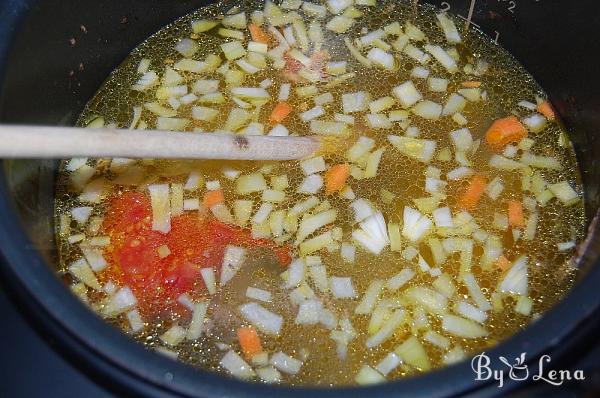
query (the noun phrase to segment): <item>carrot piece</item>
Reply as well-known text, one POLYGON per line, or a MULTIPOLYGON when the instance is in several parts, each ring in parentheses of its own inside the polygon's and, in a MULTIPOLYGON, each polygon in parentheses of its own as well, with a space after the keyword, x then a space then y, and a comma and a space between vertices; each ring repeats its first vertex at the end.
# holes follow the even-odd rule
POLYGON ((517 142, 524 138, 528 135, 528 131, 516 117, 510 116, 511 117, 502 118, 494 121, 486 133, 486 141, 493 149, 497 150, 502 149, 506 144, 517 142))
POLYGON ((210 208, 215 205, 224 202, 224 195, 222 190, 218 188, 218 190, 209 191, 204 194, 203 201, 203 206, 206 208, 210 208))
POLYGON ((481 86, 481 81, 464 81, 463 83, 462 81, 462 86, 468 88, 477 88, 481 86))
POLYGON ((270 121, 273 123, 279 123, 281 122, 291 113, 292 109, 291 105, 290 105, 286 102, 279 102, 275 107, 272 112, 270 116, 270 121))
POLYGON ((516 227, 520 227, 520 228, 524 227, 525 223, 523 211, 523 206, 521 202, 515 200, 511 200, 508 204, 508 213, 509 225, 516 227))
POLYGON ((505 271, 509 269, 511 267, 512 263, 503 255, 501 255, 496 261, 496 265, 503 271, 505 271))
POLYGON ((339 191, 343 188, 350 173, 350 167, 346 164, 336 164, 326 171, 325 178, 326 194, 329 195, 339 191))
POLYGON ((484 192, 487 182, 485 178, 479 175, 474 175, 471 179, 468 186, 459 199, 458 204, 459 207, 466 210, 471 210, 475 209, 484 192))
POLYGON ((258 25, 254 24, 249 24, 248 27, 249 30, 253 41, 258 42, 265 44, 269 44, 269 37, 258 25))
POLYGON ((548 101, 543 101, 537 105, 537 110, 545 116, 548 120, 553 121, 554 121, 556 117, 554 111, 552 107, 548 101))
POLYGON ((237 329, 237 333, 241 348, 246 358, 250 359, 255 355, 262 352, 262 348, 260 338, 256 330, 252 327, 241 327, 237 329))

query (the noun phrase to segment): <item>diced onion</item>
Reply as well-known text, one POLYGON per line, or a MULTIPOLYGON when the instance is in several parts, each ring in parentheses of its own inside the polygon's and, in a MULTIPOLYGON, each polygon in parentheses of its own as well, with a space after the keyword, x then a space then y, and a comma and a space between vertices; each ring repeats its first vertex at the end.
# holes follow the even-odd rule
POLYGON ((329 283, 332 295, 336 298, 340 299, 347 298, 356 298, 357 294, 353 286, 352 281, 350 277, 331 277, 329 283))
POLYGON ((268 310, 256 303, 247 303, 239 306, 240 313, 247 321, 251 323, 264 333, 272 335, 279 335, 283 322, 283 318, 280 316, 268 310))
POLYGON ((464 318, 449 314, 442 315, 442 328, 447 332, 455 336, 463 338, 478 338, 485 337, 489 334, 483 327, 472 321, 464 318))
POLYGON ((292 357, 291 357, 280 351, 272 355, 270 359, 270 364, 282 372, 289 374, 295 375, 299 372, 302 365, 302 362, 292 357))
POLYGON ((211 295, 216 293, 217 288, 216 287, 216 281, 214 269, 211 267, 204 267, 200 269, 200 273, 201 275, 205 285, 208 291, 211 295))
POLYGON ((251 366, 246 362, 236 353, 232 350, 230 350, 224 356, 219 363, 221 367, 227 370, 232 376, 242 379, 249 379, 253 377, 255 373, 251 366))
POLYGON ((354 379, 357 384, 362 385, 367 385, 381 383, 387 379, 383 375, 374 369, 367 365, 363 365, 357 374, 354 379))
POLYGON ((225 248, 225 252, 223 257, 221 270, 220 281, 220 285, 223 286, 230 280, 231 280, 239 270, 243 264, 246 258, 246 254, 247 250, 245 248, 229 245, 225 248))

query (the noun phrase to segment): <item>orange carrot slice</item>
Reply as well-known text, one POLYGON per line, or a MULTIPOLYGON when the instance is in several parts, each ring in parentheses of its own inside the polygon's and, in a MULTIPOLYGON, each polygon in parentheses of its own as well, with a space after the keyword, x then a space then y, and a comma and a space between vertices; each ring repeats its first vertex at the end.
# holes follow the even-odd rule
POLYGON ((329 195, 339 191, 343 188, 350 173, 350 167, 346 164, 336 164, 326 171, 325 176, 325 180, 326 194, 329 195))
POLYGON ((464 81, 463 83, 462 81, 462 86, 468 88, 477 88, 481 86, 481 81, 464 81))
POLYGON ((475 209, 484 192, 487 182, 485 178, 479 175, 474 175, 471 179, 467 188, 462 194, 459 199, 458 204, 459 207, 466 210, 471 210, 475 209))
POLYGON ((204 194, 203 200, 203 204, 205 208, 210 208, 215 205, 224 202, 224 195, 222 190, 218 188, 218 190, 209 191, 204 194))
POLYGON ((291 105, 285 102, 279 102, 275 107, 272 112, 270 116, 270 121, 273 123, 280 123, 291 113, 292 109, 291 105))
POLYGON ((556 117, 554 111, 552 107, 548 101, 544 101, 537 105, 537 110, 545 116, 548 120, 553 121, 554 121, 556 117))
POLYGON ((523 205, 520 201, 512 200, 508 202, 508 217, 510 226, 522 228, 525 224, 523 209, 523 205))
POLYGON ((254 24, 249 24, 248 27, 249 30, 253 41, 265 44, 269 44, 269 37, 258 25, 254 24))
POLYGON ((504 271, 508 270, 511 267, 512 263, 503 255, 502 255, 497 259, 496 263, 497 267, 504 271))
POLYGON ((262 352, 262 348, 260 338, 256 330, 252 327, 240 327, 237 331, 238 337, 242 351, 246 357, 246 358, 250 359, 255 355, 262 352))
POLYGON ((512 116, 495 120, 486 133, 486 141, 493 149, 498 150, 502 149, 506 144, 517 142, 524 138, 528 135, 528 131, 516 117, 512 116))

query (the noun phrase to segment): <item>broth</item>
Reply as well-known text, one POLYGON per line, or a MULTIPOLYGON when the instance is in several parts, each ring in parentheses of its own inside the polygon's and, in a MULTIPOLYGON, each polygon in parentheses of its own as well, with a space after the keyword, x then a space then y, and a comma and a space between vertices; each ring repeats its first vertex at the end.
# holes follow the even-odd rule
MULTIPOLYGON (((448 43, 432 7, 402 2, 379 0, 375 17, 369 11, 375 8, 355 4, 365 14, 356 18, 346 34, 335 34, 325 27, 333 14, 321 19, 305 15, 322 9, 283 9, 283 13, 296 12, 306 25, 319 20, 324 38, 317 46, 310 40, 306 56, 326 50, 331 62, 347 61, 346 72, 323 72, 318 56, 300 73, 302 62, 267 56, 264 67, 257 55, 253 67, 229 61, 229 69, 255 71, 241 74, 225 72, 222 43, 236 40, 219 36, 220 25, 205 32, 193 33, 189 24, 200 19, 216 20, 237 5, 250 23, 252 11, 264 9, 262 2, 221 2, 202 9, 167 26, 136 48, 102 85, 79 119, 79 125, 148 128, 171 126, 155 112, 188 120, 184 131, 217 131, 237 123, 230 110, 247 106, 248 116, 235 133, 250 133, 261 124, 265 134, 274 126, 268 122, 282 84, 291 83, 290 114, 282 123, 291 134, 306 135, 322 132, 300 117, 322 100, 319 121, 343 120, 335 129, 346 132, 320 155, 329 169, 334 164, 348 165, 350 174, 342 191, 327 196, 319 186, 314 194, 297 192, 307 177, 297 161, 276 162, 73 159, 63 163, 55 201, 62 275, 75 292, 101 315, 127 284, 119 263, 131 229, 114 215, 135 203, 150 212, 149 187, 166 186, 172 201, 187 200, 183 217, 171 216, 171 228, 182 228, 179 235, 190 238, 177 248, 165 244, 159 231, 152 250, 160 251, 155 266, 205 240, 208 220, 220 219, 219 225, 241 224, 244 229, 222 228, 236 238, 224 243, 204 242, 204 254, 213 245, 220 259, 227 243, 245 248, 246 259, 233 278, 210 295, 197 268, 214 265, 219 280, 218 264, 195 264, 195 278, 175 303, 167 286, 139 293, 137 302, 104 316, 139 342, 202 369, 226 372, 223 357, 239 355, 248 363, 235 371, 238 377, 300 385, 343 385, 374 382, 413 374, 459 360, 496 344, 524 327, 561 299, 573 283, 575 268, 570 262, 574 244, 583 237, 584 220, 581 182, 574 153, 563 126, 538 114, 535 101, 543 103, 544 92, 516 60, 480 32, 460 30, 461 43, 448 43), (289 216, 294 206, 312 196, 319 201, 305 216, 333 210, 335 220, 309 233, 301 242, 321 235, 332 240, 314 253, 295 244, 300 217, 289 216), (400 106, 405 99, 391 89, 411 80, 423 98, 448 107, 450 95, 468 87, 464 108, 443 116, 424 116, 412 106, 400 106), (528 137, 499 150, 488 145, 486 133, 493 121, 513 115, 521 119, 535 114, 538 119, 522 121, 529 127, 528 137), (398 120, 366 120, 367 110, 345 114, 341 96, 367 91, 371 101, 390 95, 392 106, 380 112, 398 120), (375 47, 395 56, 393 70, 361 64, 344 43, 343 37, 366 37, 362 56, 375 47), (358 222, 354 203, 361 198, 369 202, 372 215, 367 219, 381 227, 373 213, 382 212, 384 237, 376 236, 373 250, 351 234, 359 229, 373 231, 358 222), (192 38, 199 46, 191 58, 204 61, 212 53, 222 60, 204 73, 182 72, 181 55, 174 47, 183 38, 192 38), (159 84, 136 90, 131 89, 149 69, 163 78, 166 66, 177 72, 174 86, 186 86, 186 93, 157 98, 159 84), (420 50, 425 42, 442 46, 447 56, 457 58, 458 70, 452 74, 433 57, 417 62, 399 42, 404 35, 411 35, 407 45, 420 50), (238 308, 252 301, 283 318, 283 327, 277 336, 266 332, 238 308), (247 200, 250 220, 203 207, 201 203, 209 190, 222 190, 225 207, 232 212, 235 200, 247 200), (396 147, 387 135, 413 137, 417 146, 425 139, 435 141, 434 158, 424 161, 396 147), (367 157, 351 160, 347 152, 360 149, 359 137, 372 138, 367 154, 384 149, 374 177, 363 179, 367 157), (257 329, 265 356, 243 356, 236 332, 241 326, 257 329), (188 103, 182 99, 198 79, 219 79, 218 91, 224 94, 223 104, 206 102, 204 81, 188 103), (328 277, 349 278, 356 298, 338 298, 318 276, 324 269, 328 277), (248 194, 239 194, 240 176, 262 176, 278 198, 265 200, 264 187, 248 194), (190 339, 176 337, 188 331, 192 309, 199 303, 207 304, 201 337, 190 339), (299 282, 289 285, 292 271, 278 263, 288 261, 273 255, 275 246, 285 247, 293 260, 304 258, 304 266, 291 262, 294 269, 304 269, 299 282), (233 97, 230 87, 262 87, 271 95, 265 105, 250 97, 233 97), (475 176, 485 176, 486 190, 467 211, 460 206, 467 190, 476 185, 475 176), (309 323, 297 322, 298 305, 306 299, 317 305, 319 318, 314 322, 315 311, 307 311, 309 323), (524 255, 526 294, 511 294, 500 287, 512 270, 512 289, 519 289, 524 255), (406 224, 411 211, 431 227, 420 236, 406 224), (380 292, 362 315, 355 312, 369 287, 380 292), (278 351, 302 362, 296 374, 276 359, 278 351), (268 303, 247 297, 247 286, 270 292, 268 303), (191 108, 198 105, 218 110, 202 122, 191 108), (380 344, 367 346, 384 324, 393 328, 380 344), (381 28, 396 33, 393 23, 399 21, 402 34, 386 33, 372 41, 367 34, 381 28), (449 132, 466 129, 473 142, 457 143, 449 132), (266 222, 251 223, 263 204, 272 208, 266 222), (432 91, 433 77, 447 80, 447 88, 432 91), (295 88, 315 85, 317 93, 303 96, 295 88), (514 168, 507 170, 489 164, 493 156, 514 168), (560 200, 554 196, 569 195, 562 182, 567 182, 577 196, 560 200), (455 330, 450 315, 470 319, 455 330), (400 277, 394 278, 402 271, 413 276, 398 288, 400 277), (450 220, 432 212, 449 206, 450 220), (154 112, 142 104, 157 102, 164 108, 154 112), (132 124, 134 107, 141 109, 141 118, 132 124), (507 219, 509 202, 516 206, 516 214, 507 219), (426 34, 426 40, 421 40, 411 24, 426 34), (203 182, 190 185, 190 173, 203 182), (118 198, 137 198, 125 206, 118 198), (199 225, 179 227, 193 218, 199 225), (464 282, 473 276, 477 288, 464 282), (469 147, 461 154, 457 144, 469 147), (88 266, 96 270, 91 281, 88 266), (353 124, 342 126, 353 115, 353 124), (103 288, 92 288, 95 279, 103 288), (531 154, 547 158, 526 158, 531 154), (379 242, 385 246, 376 254, 379 242)), ((244 49, 248 45, 249 32, 231 27, 244 35, 244 49)), ((368 104, 353 95, 360 109, 368 104)), ((172 287, 187 277, 177 274, 172 287)), ((290 30, 299 43, 298 30, 290 30)), ((326 176, 317 164, 318 176, 326 176)))

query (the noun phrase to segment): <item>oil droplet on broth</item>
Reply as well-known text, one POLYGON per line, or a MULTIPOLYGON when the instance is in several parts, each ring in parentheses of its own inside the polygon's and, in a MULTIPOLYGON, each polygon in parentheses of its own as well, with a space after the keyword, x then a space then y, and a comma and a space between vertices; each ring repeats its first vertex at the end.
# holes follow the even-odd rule
MULTIPOLYGON (((397 330, 392 338, 377 348, 364 349, 369 316, 352 316, 356 301, 328 299, 339 314, 348 314, 359 335, 349 346, 346 360, 338 360, 335 344, 324 327, 294 325, 295 309, 282 304, 278 310, 286 320, 283 334, 278 338, 263 338, 263 348, 271 353, 281 350, 297 359, 306 348, 309 354, 299 374, 292 377, 284 376, 284 382, 296 385, 345 385, 354 383, 354 376, 364 363, 373 366, 411 334, 414 325, 405 325, 397 330)), ((190 21, 201 18, 214 18, 238 3, 243 10, 262 9, 257 1, 236 2, 230 1, 208 6, 167 26, 140 45, 107 79, 81 115, 78 123, 82 126, 99 114, 123 128, 130 124, 133 107, 154 99, 154 91, 140 92, 129 90, 139 76, 136 69, 141 58, 151 59, 151 69, 158 71, 180 57, 173 47, 177 41, 190 35, 190 21)), ((569 255, 556 250, 556 243, 582 238, 584 220, 582 203, 566 208, 554 199, 542 209, 536 239, 528 242, 518 241, 504 251, 508 259, 524 253, 530 257, 529 296, 534 300, 534 312, 540 314, 560 300, 573 283, 574 273, 568 266, 569 255)), ((457 47, 462 59, 485 60, 490 66, 488 73, 481 78, 489 97, 484 106, 467 106, 463 113, 474 137, 482 137, 492 120, 509 115, 521 99, 531 99, 543 93, 532 77, 508 54, 476 31, 462 33, 463 43, 457 47)), ((356 181, 352 186, 357 197, 371 200, 385 215, 388 222, 402 222, 402 208, 413 205, 412 198, 424 197, 424 166, 402 156, 387 144, 386 134, 404 134, 398 127, 384 133, 361 126, 356 115, 357 125, 338 152, 327 154, 325 160, 330 164, 343 162, 346 149, 361 135, 368 135, 376 141, 376 147, 386 147, 377 178, 356 181), (396 193, 396 199, 390 204, 380 199, 381 188, 396 193)), ((234 288, 244 282, 270 290, 280 303, 289 302, 278 274, 259 266, 252 271, 237 275, 233 284, 219 294, 219 305, 210 305, 209 318, 215 311, 222 322, 206 336, 193 342, 186 341, 177 347, 180 360, 199 367, 220 371, 219 362, 224 353, 215 346, 217 342, 228 343, 239 352, 234 329, 242 323, 234 308, 245 300, 234 288)), ((335 60, 348 60, 357 77, 329 89, 338 103, 343 93, 366 90, 373 100, 390 94, 390 88, 410 79, 410 73, 416 63, 403 56, 399 71, 390 72, 362 67, 352 59, 341 38, 326 32, 325 47, 335 60)), ((184 182, 190 170, 201 170, 206 180, 220 180, 226 198, 235 198, 234 184, 222 177, 221 168, 226 165, 246 173, 262 167, 265 163, 200 161, 141 161, 146 181, 184 182)), ((409 263, 398 253, 387 250, 377 257, 358 249, 355 265, 345 264, 338 253, 322 255, 330 275, 351 277, 358 292, 362 294, 373 278, 388 279, 409 263)), ((394 22, 413 21, 433 41, 441 42, 442 34, 436 23, 435 10, 419 4, 415 20, 411 2, 378 1, 377 13, 366 12, 351 31, 373 30, 394 22)), ((439 319, 428 314, 431 329, 442 333, 450 340, 451 347, 460 346, 467 354, 484 350, 526 326, 532 319, 513 312, 514 303, 507 298, 504 311, 490 313, 485 325, 491 335, 485 339, 461 339, 442 332, 439 319)), ((558 157, 564 169, 546 174, 549 181, 569 180, 581 184, 573 151, 557 148, 558 137, 564 130, 557 124, 550 124, 542 134, 535 135, 534 150, 558 157)), ((453 148, 448 133, 459 128, 450 118, 428 121, 414 117, 410 122, 420 130, 420 137, 437 139, 439 148, 453 148)), ((68 172, 60 176, 56 202, 57 216, 80 204, 68 187, 68 172)), ((344 241, 348 241, 354 220, 347 200, 332 195, 328 199, 339 212, 336 224, 344 229, 344 241)), ((451 76, 447 93, 431 93, 424 79, 412 79, 419 91, 427 94, 427 98, 443 104, 449 94, 459 88, 466 75, 461 72, 451 76)), ((134 338, 149 347, 161 347, 159 335, 178 319, 175 315, 171 322, 149 325, 134 338)), ((296 162, 272 163, 273 169, 268 175, 288 175, 290 187, 298 186, 304 177, 296 162)), ((68 283, 72 282, 66 267, 81 255, 79 249, 59 235, 59 247, 63 274, 68 283)), ((278 71, 268 67, 255 74, 246 76, 243 86, 257 87, 263 79, 270 78, 275 88, 286 81, 278 71)), ((483 230, 493 230, 491 217, 498 208, 496 202, 488 200, 472 213, 483 230)), ((201 35, 199 60, 212 53, 219 54, 223 40, 212 31, 201 35)), ((472 159, 474 169, 493 176, 499 172, 487 166, 491 152, 483 143, 472 159)), ((497 284, 500 272, 485 272, 475 265, 473 270, 481 286, 491 293, 497 284)), ((503 197, 519 199, 521 195, 520 178, 504 172, 505 193, 503 197)), ((434 366, 442 366, 444 352, 421 339, 434 366)), ((288 129, 301 135, 308 134, 307 124, 295 116, 285 123, 288 129)), ((223 125, 232 103, 222 107, 215 121, 201 126, 209 131, 223 125)), ((292 95, 289 102, 294 109, 310 109, 313 101, 292 95)), ((457 256, 449 258, 442 270, 455 276, 458 270, 457 256)), ((428 284, 434 279, 418 272, 408 285, 428 284)), ((392 378, 415 373, 409 366, 400 366, 388 376, 392 378)), ((286 210, 305 196, 290 192, 282 209, 286 210)), ((443 175, 457 166, 454 162, 434 162, 443 175)), ((342 109, 337 104, 327 108, 322 120, 329 120, 342 109)), ((114 178, 104 163, 100 161, 99 174, 114 178)), ((120 318, 113 323, 126 331, 129 327, 126 318, 120 318)), ((418 248, 426 257, 431 255, 427 243, 421 243, 418 248)), ((101 215, 107 203, 103 202, 94 209, 93 215, 101 215)), ((143 119, 154 128, 155 118, 146 112, 143 119)), ((190 106, 179 111, 178 117, 190 117, 190 106)), ((187 86, 197 77, 192 74, 183 74, 187 86)), ((258 254, 253 263, 270 262, 268 258, 258 254)), ((101 294, 90 294, 90 302, 101 301, 101 294)), ((264 107, 259 119, 265 122, 269 111, 264 107)), ((443 70, 434 68, 432 75, 444 75, 443 70)), ((457 200, 451 193, 447 203, 452 204, 457 200)), ((82 228, 74 223, 70 226, 75 231, 82 228)), ((249 198, 259 202, 259 194, 249 198)))

